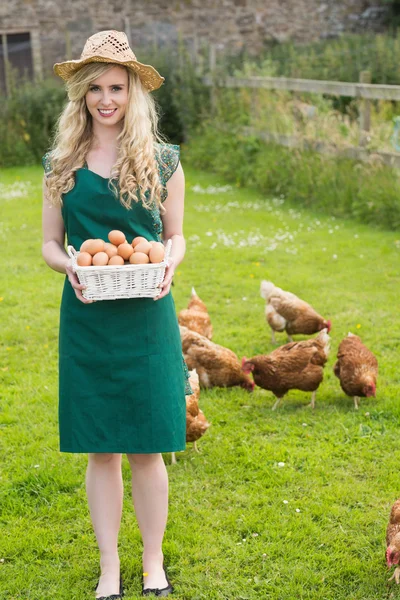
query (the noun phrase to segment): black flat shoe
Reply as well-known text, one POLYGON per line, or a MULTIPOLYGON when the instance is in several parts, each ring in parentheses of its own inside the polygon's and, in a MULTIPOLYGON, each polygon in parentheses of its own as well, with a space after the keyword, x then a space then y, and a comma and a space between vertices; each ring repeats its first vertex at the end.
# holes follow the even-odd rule
POLYGON ((144 583, 142 586, 142 596, 149 596, 153 595, 157 597, 166 597, 173 593, 174 590, 172 585, 168 578, 164 565, 163 564, 163 568, 166 579, 168 584, 167 587, 163 588, 144 588, 144 583))
MULTIPOLYGON (((120 585, 119 594, 115 594, 108 596, 103 596, 99 597, 94 600, 121 600, 124 595, 124 591, 122 577, 120 574, 120 585)), ((98 583, 96 587, 95 589, 97 589, 98 585, 98 583)))

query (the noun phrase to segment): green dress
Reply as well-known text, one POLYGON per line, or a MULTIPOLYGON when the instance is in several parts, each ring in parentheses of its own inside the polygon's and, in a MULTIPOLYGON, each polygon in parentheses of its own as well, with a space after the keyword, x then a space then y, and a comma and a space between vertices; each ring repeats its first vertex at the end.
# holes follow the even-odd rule
MULTIPOLYGON (((183 359, 180 337, 174 302, 171 293, 158 301, 148 298, 109 300, 86 304, 78 300, 66 276, 63 291, 60 312, 59 347, 59 417, 60 451, 78 453, 157 453, 183 450, 185 446, 186 428, 186 409, 185 394, 191 393, 186 365, 183 359)), ((151 240, 161 240, 162 222, 157 208, 147 209, 139 202, 133 202, 131 210, 125 209, 108 187, 109 180, 89 170, 86 166, 76 171, 74 188, 63 196, 62 214, 68 243, 78 250, 83 241, 90 238, 100 238, 106 241, 109 230, 115 229, 123 231, 129 241, 139 235, 151 240)), ((156 145, 160 179, 163 185, 163 200, 168 196, 165 185, 179 163, 179 146, 156 145)), ((51 176, 51 165, 48 153, 42 159, 45 172, 51 176)))

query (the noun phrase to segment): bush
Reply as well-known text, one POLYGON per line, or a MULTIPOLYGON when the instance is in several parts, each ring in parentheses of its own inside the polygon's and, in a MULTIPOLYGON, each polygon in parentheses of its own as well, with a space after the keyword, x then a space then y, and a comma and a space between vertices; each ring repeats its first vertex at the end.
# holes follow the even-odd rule
POLYGON ((181 43, 177 49, 169 48, 150 53, 145 57, 147 62, 156 66, 161 75, 165 77, 165 83, 155 93, 155 97, 159 105, 161 118, 160 123, 161 132, 173 143, 179 144, 186 140, 190 131, 197 127, 209 109, 209 91, 201 81, 201 76, 197 73, 189 55, 181 43))
POLYGON ((185 156, 193 166, 214 172, 239 186, 251 186, 266 194, 283 194, 289 202, 296 206, 311 207, 338 217, 351 217, 366 223, 379 225, 386 228, 396 230, 400 229, 400 175, 398 171, 377 163, 362 163, 344 158, 330 157, 311 152, 292 150, 271 143, 267 144, 254 137, 245 137, 231 127, 227 132, 226 123, 213 121, 204 124, 191 138, 185 147, 185 156))
POLYGON ((0 146, 0 167, 16 165, 28 165, 37 163, 48 147, 51 139, 56 121, 66 99, 64 87, 55 80, 49 79, 36 84, 32 82, 23 82, 13 90, 9 97, 0 97, 1 106, 0 111, 0 138, 2 142, 0 146))

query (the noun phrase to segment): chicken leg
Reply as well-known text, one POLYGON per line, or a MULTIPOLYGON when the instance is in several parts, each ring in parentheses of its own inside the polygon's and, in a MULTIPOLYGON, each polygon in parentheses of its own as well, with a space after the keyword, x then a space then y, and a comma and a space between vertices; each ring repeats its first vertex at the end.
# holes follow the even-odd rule
POLYGON ((272 410, 276 410, 276 409, 280 403, 281 402, 281 398, 278 398, 272 408, 272 410))
POLYGON ((392 576, 393 577, 390 577, 388 581, 395 580, 396 584, 399 584, 400 582, 400 567, 398 566, 397 566, 392 576))
POLYGON ((360 400, 358 396, 354 396, 354 401, 355 409, 358 410, 359 408, 359 400, 360 400))
POLYGON ((176 456, 175 452, 172 452, 171 455, 171 464, 177 464, 176 456))
POLYGON ((316 392, 317 391, 313 391, 312 394, 311 401, 309 405, 307 406, 309 406, 313 409, 315 408, 316 392))

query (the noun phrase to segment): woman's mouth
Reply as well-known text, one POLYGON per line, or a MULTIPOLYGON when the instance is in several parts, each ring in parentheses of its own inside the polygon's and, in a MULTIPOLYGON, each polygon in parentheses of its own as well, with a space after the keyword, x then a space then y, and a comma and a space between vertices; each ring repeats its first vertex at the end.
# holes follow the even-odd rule
POLYGON ((102 117, 109 117, 113 115, 116 111, 118 109, 114 108, 116 109, 98 109, 98 111, 102 117))

